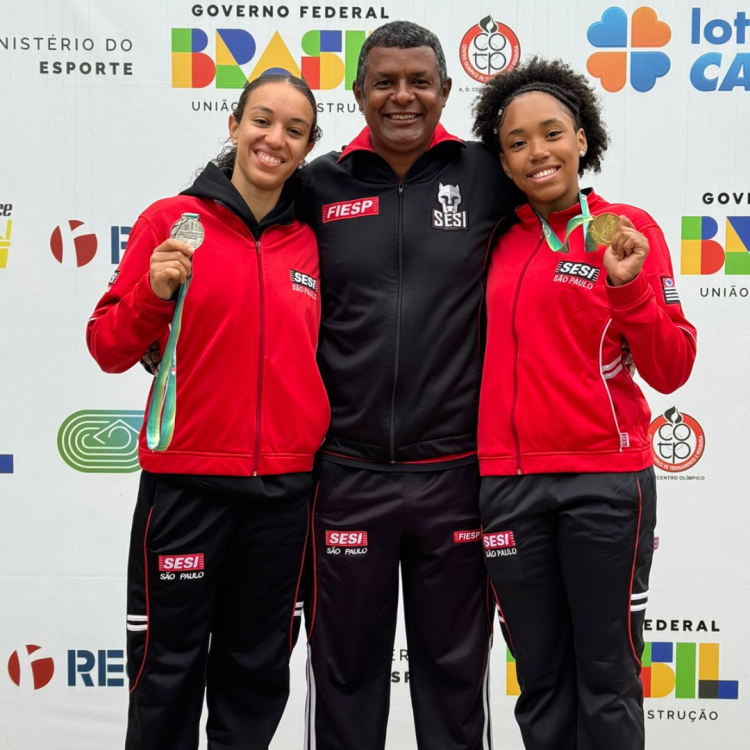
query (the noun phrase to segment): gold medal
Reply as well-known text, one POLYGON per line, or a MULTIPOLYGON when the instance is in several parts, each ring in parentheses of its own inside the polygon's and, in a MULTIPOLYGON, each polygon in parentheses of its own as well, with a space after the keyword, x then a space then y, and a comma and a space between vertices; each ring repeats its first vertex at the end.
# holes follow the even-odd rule
POLYGON ((598 244, 607 246, 611 245, 616 230, 620 222, 619 216, 611 213, 604 213, 593 219, 588 228, 588 233, 598 244))

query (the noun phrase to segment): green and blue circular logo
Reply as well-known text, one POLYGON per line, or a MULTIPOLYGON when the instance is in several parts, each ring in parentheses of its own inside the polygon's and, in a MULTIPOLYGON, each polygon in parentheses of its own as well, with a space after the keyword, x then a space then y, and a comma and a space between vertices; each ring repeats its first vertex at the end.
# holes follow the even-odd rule
POLYGON ((77 471, 88 473, 127 473, 136 471, 140 468, 138 461, 138 438, 144 416, 144 411, 85 410, 74 413, 63 422, 58 433, 58 449, 65 462, 77 471))

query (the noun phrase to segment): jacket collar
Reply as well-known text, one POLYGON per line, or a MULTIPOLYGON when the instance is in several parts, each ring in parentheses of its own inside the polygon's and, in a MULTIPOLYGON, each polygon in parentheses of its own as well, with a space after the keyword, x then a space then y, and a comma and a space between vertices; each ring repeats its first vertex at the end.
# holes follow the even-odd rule
MULTIPOLYGON (((577 202, 568 208, 560 211, 550 213, 546 220, 551 226, 566 224, 569 220, 580 213, 580 204, 577 202)), ((515 212, 523 225, 539 227, 539 219, 536 213, 529 203, 525 203, 515 209, 515 212)), ((606 208, 609 204, 603 199, 591 188, 586 188, 581 191, 587 196, 590 212, 594 215, 606 208)))
MULTIPOLYGON (((353 141, 352 140, 339 157, 338 162, 340 162, 354 153, 358 151, 366 151, 372 153, 376 153, 372 147, 370 129, 366 126, 353 141)), ((456 142, 464 146, 466 145, 463 140, 447 132, 439 122, 433 134, 432 139, 427 149, 428 151, 437 145, 446 142, 456 142)))
POLYGON ((209 163, 197 178, 192 186, 180 194, 217 201, 241 219, 257 240, 264 230, 276 224, 287 225, 292 224, 295 218, 295 205, 293 191, 287 180, 277 204, 259 223, 244 200, 231 181, 232 172, 228 169, 221 169, 213 163, 209 163))

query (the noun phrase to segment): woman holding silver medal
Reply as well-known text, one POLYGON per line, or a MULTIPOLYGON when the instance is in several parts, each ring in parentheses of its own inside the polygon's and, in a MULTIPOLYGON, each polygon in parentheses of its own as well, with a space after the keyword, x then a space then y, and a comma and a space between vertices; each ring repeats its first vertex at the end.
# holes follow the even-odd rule
POLYGON ((480 501, 485 559, 496 595, 504 636, 516 660, 521 693, 515 712, 527 750, 636 750, 644 747, 643 692, 640 676, 644 621, 656 515, 655 481, 649 436, 650 412, 634 377, 635 371, 652 387, 667 394, 685 383, 692 369, 696 350, 695 328, 684 318, 674 283, 669 251, 660 228, 646 212, 628 205, 609 203, 592 191, 579 189, 579 177, 587 168, 598 172, 608 141, 598 102, 586 79, 561 62, 534 59, 488 82, 475 104, 475 133, 498 155, 506 172, 529 200, 517 209, 517 221, 500 237, 490 259, 487 295, 488 329, 479 418, 480 501))
POLYGON ((123 372, 140 361, 157 373, 138 449, 143 473, 133 522, 129 563, 127 624, 130 700, 126 750, 185 750, 198 747, 200 714, 206 688, 208 748, 267 749, 288 699, 289 658, 299 627, 302 603, 298 600, 313 485, 311 464, 329 423, 329 404, 315 361, 320 313, 317 245, 312 230, 295 219, 294 198, 306 156, 320 136, 314 97, 304 80, 273 73, 247 84, 229 121, 230 144, 181 195, 160 201, 145 210, 133 228, 120 268, 89 322, 87 336, 90 352, 106 372, 123 372))

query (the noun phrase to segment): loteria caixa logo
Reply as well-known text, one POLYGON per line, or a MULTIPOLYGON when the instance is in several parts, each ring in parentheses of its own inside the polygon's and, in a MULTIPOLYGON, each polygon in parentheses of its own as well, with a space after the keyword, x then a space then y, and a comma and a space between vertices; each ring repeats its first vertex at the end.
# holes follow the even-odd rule
POLYGON ((63 422, 58 433, 58 448, 61 456, 67 464, 78 471, 86 473, 127 473, 139 470, 138 455, 138 438, 144 416, 144 411, 121 411, 87 410, 74 413, 63 422))
POLYGON ((587 60, 587 70, 592 76, 599 79, 603 88, 610 92, 618 92, 624 88, 629 78, 631 86, 638 92, 647 92, 653 88, 658 78, 665 76, 671 68, 670 58, 659 49, 668 44, 671 38, 671 27, 657 18, 657 14, 652 8, 643 6, 632 12, 629 25, 627 12, 619 7, 611 7, 604 11, 600 21, 593 23, 588 29, 587 38, 592 45, 602 50, 594 53, 587 60))
POLYGON ((213 83, 216 89, 241 89, 248 82, 266 73, 288 73, 306 80, 312 90, 330 90, 344 85, 349 90, 355 80, 359 53, 367 35, 364 30, 309 30, 302 36, 300 44, 303 54, 297 59, 279 32, 275 32, 263 48, 250 33, 242 29, 216 29, 214 36, 214 57, 210 55, 208 34, 204 30, 193 28, 174 28, 172 32, 172 88, 205 88, 213 83))
POLYGON ((681 413, 673 406, 652 422, 649 428, 649 435, 651 440, 654 463, 660 470, 671 473, 683 472, 691 468, 700 460, 705 448, 705 436, 703 430, 694 418, 687 414, 681 413))

